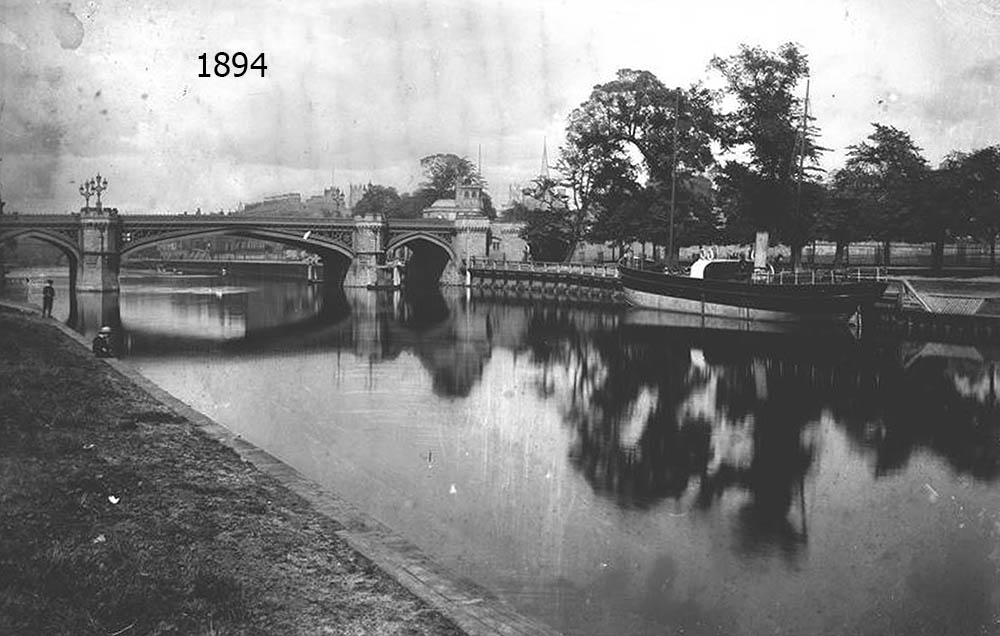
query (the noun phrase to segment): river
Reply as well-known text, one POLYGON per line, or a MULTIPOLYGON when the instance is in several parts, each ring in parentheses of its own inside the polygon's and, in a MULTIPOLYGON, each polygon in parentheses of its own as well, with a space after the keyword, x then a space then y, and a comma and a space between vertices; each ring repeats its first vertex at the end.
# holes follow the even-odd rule
MULTIPOLYGON (((459 576, 467 577, 564 634, 1000 634, 1000 352, 990 348, 863 338, 827 333, 782 334, 706 331, 648 324, 646 317, 618 307, 489 297, 456 288, 410 296, 354 290, 325 299, 315 287, 292 282, 126 275, 117 300, 87 294, 75 316, 85 332, 120 319, 124 359, 172 394, 324 485, 403 535, 459 576)), ((40 304, 40 272, 27 289, 14 285, 7 296, 40 304)), ((56 317, 69 318, 64 277, 58 286, 56 317)))

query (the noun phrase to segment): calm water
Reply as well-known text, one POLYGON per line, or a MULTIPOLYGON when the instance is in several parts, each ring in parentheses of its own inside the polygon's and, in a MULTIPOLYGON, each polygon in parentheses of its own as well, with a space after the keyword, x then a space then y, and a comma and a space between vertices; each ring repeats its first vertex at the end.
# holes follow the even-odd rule
MULTIPOLYGON (((456 290, 414 298, 358 291, 327 300, 308 285, 195 278, 125 278, 118 302, 89 295, 76 310, 86 332, 120 317, 127 359, 168 391, 339 493, 417 544, 457 574, 477 581, 520 609, 569 634, 1000 634, 1000 351, 974 347, 862 340, 839 335, 709 332, 644 324, 643 316, 618 309, 477 298, 456 290)), ((61 290, 55 313, 68 316, 61 290)), ((27 290, 28 300, 40 296, 40 284, 27 290)))

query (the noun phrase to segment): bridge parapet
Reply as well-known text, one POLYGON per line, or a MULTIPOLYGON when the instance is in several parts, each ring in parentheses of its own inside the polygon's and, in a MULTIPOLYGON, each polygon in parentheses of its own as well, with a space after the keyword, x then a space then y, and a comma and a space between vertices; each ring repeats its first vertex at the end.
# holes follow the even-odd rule
POLYGON ((168 241, 219 235, 229 235, 277 242, 311 251, 322 258, 328 272, 336 272, 337 281, 347 286, 364 286, 377 284, 387 253, 404 246, 418 253, 420 266, 430 267, 427 281, 436 280, 444 284, 464 283, 462 268, 470 259, 484 257, 488 252, 489 220, 481 216, 460 217, 456 219, 419 219, 343 218, 226 216, 218 215, 150 215, 119 214, 115 208, 87 209, 78 214, 46 215, 0 215, 0 239, 29 236, 57 246, 70 256, 72 273, 81 290, 113 291, 118 289, 118 272, 122 257, 141 248, 168 241))
POLYGON ((4 215, 0 216, 0 240, 6 240, 25 235, 45 241, 71 252, 71 257, 80 258, 80 214, 64 215, 4 215))

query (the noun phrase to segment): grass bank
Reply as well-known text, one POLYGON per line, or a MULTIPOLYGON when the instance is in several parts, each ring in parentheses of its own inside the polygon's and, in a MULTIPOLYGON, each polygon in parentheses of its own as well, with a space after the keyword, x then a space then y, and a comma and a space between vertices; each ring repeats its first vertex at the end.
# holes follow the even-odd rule
POLYGON ((462 634, 460 630, 334 536, 337 524, 314 511, 308 504, 151 397, 54 328, 40 320, 0 309, 0 634, 48 635, 229 634, 462 634))

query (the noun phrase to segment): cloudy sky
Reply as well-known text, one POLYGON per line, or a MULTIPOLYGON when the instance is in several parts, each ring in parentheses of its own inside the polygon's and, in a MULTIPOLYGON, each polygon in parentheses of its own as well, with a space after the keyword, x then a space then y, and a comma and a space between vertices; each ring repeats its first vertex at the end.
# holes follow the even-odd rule
POLYGON ((498 203, 506 202, 509 184, 526 182, 539 171, 543 138, 554 161, 568 113, 621 67, 651 70, 669 87, 711 79, 706 66, 713 55, 731 55, 741 42, 773 48, 788 40, 800 43, 812 66, 812 108, 828 147, 827 168, 838 166, 846 146, 867 136, 874 121, 908 130, 933 164, 952 149, 967 150, 1000 143, 1000 0, 699 0, 691 3, 668 0, 433 0, 298 2, 231 0, 21 2, 0 0, 0 186, 11 211, 62 212, 80 207, 79 181, 99 172, 111 181, 104 201, 128 213, 229 209, 269 194, 295 191, 313 195, 331 183, 376 182, 411 191, 420 182, 419 157, 447 151, 476 159, 481 147, 484 174, 498 203), (262 79, 255 70, 240 78, 199 78, 199 54, 218 51, 264 53, 268 69, 262 79))

